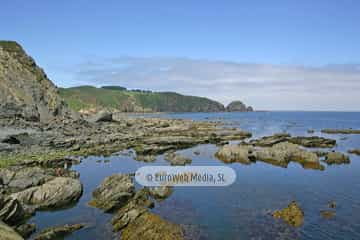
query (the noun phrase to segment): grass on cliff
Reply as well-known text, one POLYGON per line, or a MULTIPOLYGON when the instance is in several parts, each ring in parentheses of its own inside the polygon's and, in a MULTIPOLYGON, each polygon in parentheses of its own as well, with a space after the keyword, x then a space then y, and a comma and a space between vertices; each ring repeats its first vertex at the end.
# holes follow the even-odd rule
POLYGON ((156 92, 136 90, 127 90, 122 87, 112 86, 100 88, 96 88, 91 86, 82 86, 78 87, 63 89, 65 88, 60 89, 60 94, 73 110, 78 111, 81 109, 98 108, 107 108, 114 109, 125 112, 143 111, 162 112, 196 112, 219 111, 223 110, 223 105, 215 101, 202 97, 186 96, 172 92, 156 92))

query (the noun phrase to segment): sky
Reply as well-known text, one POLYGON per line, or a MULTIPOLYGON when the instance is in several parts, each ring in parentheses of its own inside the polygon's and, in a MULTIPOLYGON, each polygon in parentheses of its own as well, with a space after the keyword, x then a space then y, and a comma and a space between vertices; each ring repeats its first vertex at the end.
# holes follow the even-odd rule
POLYGON ((43 69, 57 86, 68 87, 79 85, 114 85, 158 91, 174 91, 185 94, 205 96, 227 104, 233 100, 241 100, 259 110, 360 110, 360 0, 301 0, 276 0, 268 1, 260 0, 224 1, 186 0, 154 0, 150 1, 124 0, 108 0, 100 1, 68 0, 56 1, 40 0, 34 1, 12 0, 2 0, 0 7, 0 39, 18 41, 43 69))

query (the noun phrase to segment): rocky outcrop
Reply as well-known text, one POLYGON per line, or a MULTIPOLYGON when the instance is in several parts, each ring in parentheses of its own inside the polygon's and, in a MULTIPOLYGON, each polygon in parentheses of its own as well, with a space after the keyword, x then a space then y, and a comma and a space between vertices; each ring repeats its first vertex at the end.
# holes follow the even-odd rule
POLYGON ((40 120, 45 122, 57 117, 67 117, 71 115, 69 110, 64 103, 59 95, 56 87, 47 77, 43 70, 37 66, 34 60, 30 56, 29 57, 18 43, 9 41, 0 41, 0 117, 21 117, 27 120, 31 120, 36 121, 40 120))
POLYGON ((353 149, 351 150, 347 151, 351 154, 360 155, 360 149, 353 149))
POLYGON ((336 140, 315 136, 307 137, 301 136, 291 137, 289 134, 285 133, 281 133, 279 134, 275 134, 271 136, 266 136, 262 138, 250 141, 250 144, 257 146, 265 147, 274 145, 275 144, 282 142, 289 142, 300 145, 305 147, 314 148, 331 148, 335 146, 336 144, 336 140))
POLYGON ((165 220, 159 216, 149 212, 150 211, 146 211, 137 217, 128 223, 126 227, 121 231, 121 240, 135 240, 139 239, 148 240, 158 239, 167 240, 180 240, 184 239, 184 234, 183 230, 179 225, 169 222, 165 220))
POLYGON ((24 240, 22 236, 21 236, 15 231, 10 227, 1 221, 0 222, 0 234, 1 240, 24 240))
POLYGON ((168 198, 173 192, 173 188, 169 186, 160 186, 158 187, 153 187, 149 188, 149 192, 152 197, 158 200, 162 200, 168 198))
POLYGON ((100 122, 109 122, 113 121, 113 117, 112 113, 104 110, 103 110, 99 112, 95 114, 96 115, 90 117, 89 120, 91 122, 97 123, 100 122))
POLYGON ((325 162, 330 165, 335 164, 349 164, 350 162, 350 160, 348 156, 342 153, 338 152, 329 152, 325 157, 324 163, 325 162))
POLYGON ((17 200, 23 204, 28 205, 36 209, 47 209, 58 208, 66 206, 76 201, 81 197, 82 193, 82 185, 78 179, 76 179, 65 177, 57 177, 52 180, 47 182, 43 185, 29 188, 23 191, 11 194, 10 197, 17 200))
POLYGON ((24 238, 26 239, 32 235, 30 234, 33 234, 36 230, 36 225, 34 224, 30 224, 24 223, 26 224, 23 224, 17 227, 16 228, 15 230, 24 238))
POLYGON ((239 101, 234 101, 230 103, 226 108, 227 111, 232 112, 248 112, 253 111, 253 108, 250 106, 247 107, 243 102, 239 101))
POLYGON ((293 201, 285 208, 281 210, 274 211, 271 215, 275 218, 281 219, 290 225, 295 227, 299 227, 303 225, 304 219, 304 214, 297 202, 293 201))
POLYGON ((83 228, 85 226, 82 224, 74 224, 70 225, 66 224, 68 225, 53 227, 51 227, 44 230, 35 237, 35 240, 50 240, 63 239, 67 236, 74 232, 83 228))
POLYGON ((278 166, 287 167, 290 161, 297 162, 301 164, 306 168, 322 169, 318 157, 315 153, 307 151, 303 149, 298 145, 292 143, 286 142, 282 142, 269 147, 254 147, 250 145, 243 144, 237 145, 226 145, 220 148, 218 152, 215 155, 221 160, 228 163, 234 162, 238 162, 246 164, 249 164, 258 160, 272 164, 278 166))
POLYGON ((191 162, 193 161, 189 158, 187 158, 176 153, 171 152, 166 154, 165 153, 164 159, 169 162, 170 162, 171 165, 180 166, 182 166, 193 163, 191 162))
POLYGON ((101 209, 105 211, 105 212, 109 212, 115 210, 124 206, 135 193, 135 189, 134 184, 132 179, 129 175, 123 174, 116 174, 105 178, 105 179, 98 188, 93 191, 93 199, 89 202, 90 205, 101 209))
POLYGON ((16 224, 21 221, 26 217, 26 215, 25 211, 19 201, 15 199, 12 199, 8 197, 1 197, 0 195, 0 220, 8 224, 12 225, 16 224))
POLYGON ((354 129, 324 129, 320 131, 323 133, 330 134, 360 134, 360 130, 354 129))

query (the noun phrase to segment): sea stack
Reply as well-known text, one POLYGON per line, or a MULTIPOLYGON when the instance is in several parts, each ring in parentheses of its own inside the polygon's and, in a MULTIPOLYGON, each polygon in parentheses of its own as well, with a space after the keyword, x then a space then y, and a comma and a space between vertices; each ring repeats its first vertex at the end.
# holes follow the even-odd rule
POLYGON ((246 106, 242 101, 234 101, 230 103, 226 108, 227 111, 230 112, 252 112, 253 110, 254 109, 250 106, 246 106))

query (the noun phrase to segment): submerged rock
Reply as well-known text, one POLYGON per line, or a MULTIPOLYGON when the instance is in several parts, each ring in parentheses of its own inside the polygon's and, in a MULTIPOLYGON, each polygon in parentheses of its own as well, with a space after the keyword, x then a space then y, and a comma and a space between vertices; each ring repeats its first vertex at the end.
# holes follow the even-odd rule
POLYGON ((156 199, 158 199, 160 200, 168 198, 173 192, 173 188, 169 186, 161 186, 157 187, 153 187, 149 188, 149 191, 150 195, 156 199))
POLYGON ((35 240, 50 240, 63 239, 68 235, 69 235, 74 232, 83 228, 85 226, 82 224, 74 224, 70 225, 66 224, 68 225, 53 227, 51 227, 44 230, 35 237, 35 240))
POLYGON ((82 186, 81 182, 77 179, 70 178, 66 177, 57 177, 52 180, 40 186, 32 187, 20 192, 9 195, 12 199, 16 199, 23 204, 32 206, 36 209, 42 209, 57 208, 65 206, 74 202, 78 200, 82 194, 82 186))
POLYGON ((93 191, 93 199, 89 203, 90 205, 101 209, 107 212, 123 207, 134 194, 135 190, 134 184, 130 176, 126 174, 116 174, 105 178, 105 179, 98 188, 93 191))
POLYGON ((304 219, 304 214, 302 210, 299 206, 297 202, 293 201, 285 208, 281 210, 274 211, 271 215, 275 218, 281 219, 290 225, 295 227, 299 227, 303 225, 304 219))
POLYGON ((0 239, 3 240, 23 240, 23 237, 17 233, 17 232, 7 225, 1 221, 0 222, 0 239))
POLYGON ((323 218, 327 219, 330 219, 334 217, 335 217, 336 213, 335 211, 322 210, 321 212, 320 210, 320 214, 323 218))
POLYGON ((26 239, 27 238, 33 233, 36 231, 36 225, 34 224, 30 224, 24 223, 26 224, 23 224, 17 227, 16 228, 15 230, 24 238, 26 239))
POLYGON ((175 153, 166 153, 164 157, 165 160, 171 163, 171 165, 172 165, 182 166, 193 163, 191 162, 193 161, 189 158, 187 158, 175 153))
POLYGON ((350 162, 350 161, 349 157, 342 153, 338 152, 329 152, 325 157, 324 163, 325 162, 330 165, 333 164, 349 164, 350 162))
POLYGON ((320 131, 323 133, 332 134, 360 134, 360 130, 352 129, 324 129, 320 131))

